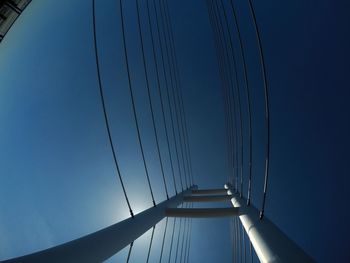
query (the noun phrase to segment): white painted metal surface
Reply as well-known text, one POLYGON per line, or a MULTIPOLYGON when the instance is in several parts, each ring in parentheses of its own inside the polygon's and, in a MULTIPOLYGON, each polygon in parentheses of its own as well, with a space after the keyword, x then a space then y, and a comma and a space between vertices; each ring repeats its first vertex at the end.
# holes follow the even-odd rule
POLYGON ((68 263, 75 263, 79 262, 90 263, 103 262, 138 238, 165 217, 165 211, 169 208, 175 208, 183 202, 183 196, 191 194, 191 190, 196 189, 196 185, 190 189, 183 192, 159 204, 155 207, 150 208, 134 216, 134 218, 129 218, 101 230, 66 243, 48 249, 24 256, 8 260, 2 261, 4 263, 23 263, 42 262, 59 263, 63 262, 68 263))
POLYGON ((289 238, 275 225, 265 216, 261 221, 259 218, 259 211, 251 205, 246 207, 246 199, 240 198, 238 194, 235 194, 228 184, 225 184, 225 189, 227 189, 227 193, 232 196, 231 202, 234 207, 240 207, 240 214, 239 218, 253 246, 260 261, 265 263, 278 262, 296 263, 303 262, 314 262, 311 257, 304 252, 298 245, 289 238))

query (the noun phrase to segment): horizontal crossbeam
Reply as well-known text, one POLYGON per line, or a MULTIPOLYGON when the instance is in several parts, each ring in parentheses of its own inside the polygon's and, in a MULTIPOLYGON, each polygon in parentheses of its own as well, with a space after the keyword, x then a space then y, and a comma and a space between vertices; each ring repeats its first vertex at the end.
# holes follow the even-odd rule
POLYGON ((230 201, 232 197, 231 195, 206 195, 204 196, 184 196, 183 202, 215 202, 230 201))
POLYGON ((226 194, 227 192, 227 190, 225 189, 199 189, 201 190, 194 189, 196 190, 192 190, 192 194, 226 194))
POLYGON ((184 217, 199 218, 220 217, 238 216, 239 214, 239 208, 170 208, 165 211, 165 215, 169 217, 184 217))

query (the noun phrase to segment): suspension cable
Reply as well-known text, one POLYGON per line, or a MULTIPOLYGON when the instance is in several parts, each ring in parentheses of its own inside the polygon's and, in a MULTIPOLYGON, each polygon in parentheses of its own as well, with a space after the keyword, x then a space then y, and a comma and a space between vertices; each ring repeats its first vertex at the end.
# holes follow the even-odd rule
MULTIPOLYGON (((214 19, 217 29, 217 33, 219 40, 217 41, 221 42, 222 55, 222 59, 224 62, 225 60, 227 65, 224 66, 225 70, 227 66, 226 74, 228 75, 227 80, 227 87, 226 85, 228 99, 230 104, 231 104, 231 98, 232 96, 233 106, 230 107, 233 108, 233 114, 234 118, 230 121, 235 122, 233 126, 234 128, 234 132, 238 134, 237 130, 238 124, 239 123, 236 124, 236 104, 235 99, 236 97, 233 90, 234 84, 233 78, 231 74, 232 68, 229 56, 228 46, 223 29, 222 23, 220 18, 218 18, 219 14, 220 13, 216 14, 214 4, 212 6, 214 19)), ((237 171, 236 176, 236 192, 240 193, 239 181, 238 177, 239 173, 239 155, 238 151, 239 147, 239 138, 235 136, 236 137, 236 141, 235 143, 237 151, 237 154, 235 154, 236 160, 236 167, 237 171)))
MULTIPOLYGON (((182 257, 180 258, 180 262, 188 262, 186 260, 187 256, 187 252, 189 245, 189 235, 191 234, 190 231, 190 227, 192 218, 189 218, 188 220, 188 224, 186 236, 186 242, 185 246, 184 257, 183 261, 182 261, 182 257)), ((193 203, 190 203, 190 208, 194 207, 193 206, 193 203)))
POLYGON ((189 262, 190 252, 191 239, 192 235, 191 236, 192 226, 192 217, 190 220, 190 228, 189 233, 190 231, 189 238, 187 253, 187 257, 185 258, 187 258, 185 262, 189 262))
POLYGON ((243 159, 244 155, 243 148, 243 121, 241 107, 241 96, 239 80, 238 76, 237 63, 236 61, 234 49, 232 41, 232 34, 231 34, 229 25, 224 6, 223 5, 221 0, 220 2, 223 10, 224 18, 228 34, 229 41, 226 40, 224 30, 224 26, 222 23, 221 19, 220 10, 218 6, 216 1, 214 0, 215 6, 217 10, 217 19, 219 22, 220 28, 222 28, 222 33, 224 41, 231 51, 232 55, 233 69, 232 68, 230 60, 228 58, 228 63, 230 70, 234 71, 235 78, 235 82, 238 94, 237 93, 238 112, 240 123, 239 122, 240 132, 240 146, 239 144, 240 152, 240 196, 242 199, 243 187, 243 159))
POLYGON ((178 106, 176 98, 175 83, 175 78, 172 65, 171 57, 169 53, 168 43, 167 42, 167 38, 168 32, 166 26, 165 28, 164 18, 161 5, 161 0, 159 0, 159 18, 163 33, 164 38, 165 54, 166 59, 167 57, 170 80, 172 95, 172 99, 174 107, 174 112, 177 129, 178 138, 179 138, 180 157, 182 165, 184 178, 185 178, 186 187, 189 188, 188 184, 187 175, 184 159, 183 151, 182 138, 180 128, 178 112, 178 106))
POLYGON ((156 24, 158 38, 160 49, 161 58, 164 77, 165 81, 166 91, 166 95, 169 108, 169 113, 171 121, 171 125, 174 142, 175 148, 176 157, 178 166, 178 170, 182 191, 184 190, 184 187, 180 165, 177 143, 175 132, 174 123, 173 117, 171 104, 169 94, 169 90, 167 77, 165 61, 164 56, 162 39, 160 31, 159 22, 156 5, 155 1, 154 3, 154 8, 156 24))
POLYGON ((249 251, 251 262, 252 263, 253 263, 253 257, 252 248, 252 244, 249 238, 249 251))
POLYGON ((170 52, 169 61, 171 61, 171 66, 172 64, 175 86, 173 90, 174 95, 174 99, 177 98, 178 112, 180 121, 178 121, 179 133, 181 139, 182 136, 182 143, 183 147, 182 148, 183 166, 187 169, 186 173, 187 173, 188 184, 191 185, 191 175, 188 156, 187 153, 186 139, 183 120, 183 111, 180 94, 181 92, 180 76, 179 75, 178 67, 175 55, 175 44, 173 36, 173 30, 170 23, 170 16, 168 8, 167 1, 165 0, 160 0, 160 7, 162 7, 164 16, 163 15, 163 19, 164 27, 168 30, 166 30, 168 38, 170 52))
MULTIPOLYGON (((211 14, 212 25, 216 34, 217 48, 222 52, 219 52, 220 56, 219 61, 221 61, 223 76, 226 85, 224 85, 225 89, 224 95, 228 98, 226 98, 228 106, 229 115, 231 120, 232 129, 231 130, 232 137, 233 157, 234 158, 233 163, 234 174, 236 165, 238 172, 238 165, 238 154, 236 154, 236 149, 235 145, 239 145, 237 144, 238 138, 234 134, 234 130, 236 131, 237 127, 235 123, 235 118, 236 114, 234 97, 233 100, 233 106, 231 106, 231 96, 230 94, 231 88, 229 88, 231 82, 233 86, 233 82, 229 72, 227 72, 225 62, 228 57, 227 47, 223 45, 225 41, 222 40, 221 35, 220 29, 216 15, 213 5, 210 5, 208 0, 209 15, 211 14), (221 45, 223 47, 220 47, 220 43, 221 45), (226 56, 224 52, 227 54, 226 56)), ((235 181, 235 191, 238 192, 238 173, 237 171, 235 181)), ((229 62, 226 63, 229 64, 229 62)))
MULTIPOLYGON (((230 83, 232 83, 231 77, 226 76, 231 74, 227 72, 225 62, 228 57, 228 56, 224 54, 224 51, 228 52, 227 51, 223 46, 223 42, 221 38, 221 33, 219 32, 219 28, 217 20, 214 14, 213 6, 211 4, 211 15, 216 36, 217 42, 217 47, 219 51, 219 59, 221 62, 223 75, 225 83, 226 83, 224 87, 224 96, 226 96, 226 100, 228 105, 228 109, 231 122, 229 122, 229 123, 231 127, 232 138, 234 139, 232 142, 232 146, 233 148, 235 160, 234 161, 235 167, 237 164, 237 171, 238 169, 238 154, 235 153, 236 151, 236 147, 234 146, 239 145, 235 142, 237 139, 235 135, 234 137, 234 133, 236 130, 235 119, 236 112, 235 114, 235 105, 232 108, 231 101, 230 88, 230 83)), ((236 174, 236 178, 235 189, 237 193, 238 191, 238 171, 236 174)), ((232 103, 235 104, 234 102, 232 103)))
POLYGON ((186 235, 185 246, 184 245, 185 249, 183 255, 183 261, 182 261, 182 257, 180 258, 180 262, 185 262, 186 262, 186 258, 188 246, 189 233, 190 221, 191 220, 189 217, 188 222, 188 223, 186 235))
POLYGON ((176 184, 175 175, 172 157, 169 139, 167 123, 166 122, 164 107, 163 98, 161 89, 159 72, 157 59, 156 56, 155 46, 154 41, 153 30, 151 22, 149 4, 149 0, 147 0, 147 8, 148 22, 150 30, 150 35, 152 47, 152 51, 155 67, 157 83, 158 93, 160 100, 161 107, 162 117, 163 122, 165 131, 167 146, 170 162, 171 169, 173 180, 174 185, 175 193, 178 194, 177 186, 176 184))
POLYGON ((130 244, 128 253, 126 263, 129 263, 130 258, 133 246, 134 242, 131 242, 130 244))
POLYGON ((158 135, 157 129, 156 127, 154 113, 151 94, 150 89, 148 74, 145 55, 144 48, 143 36, 142 31, 139 7, 139 0, 136 0, 137 20, 138 24, 138 28, 140 40, 143 65, 146 83, 148 99, 149 104, 151 113, 151 115, 153 130, 155 137, 158 156, 160 164, 161 172, 163 180, 165 190, 167 199, 169 199, 168 189, 166 183, 164 170, 163 163, 160 150, 158 135))
MULTIPOLYGON (((223 71, 223 73, 226 77, 226 84, 225 88, 226 90, 224 94, 228 97, 227 102, 228 100, 229 109, 231 112, 233 108, 233 113, 231 113, 231 123, 235 122, 236 116, 235 96, 232 89, 233 85, 233 80, 230 71, 232 71, 228 53, 227 43, 221 22, 219 26, 219 20, 215 10, 214 3, 215 2, 211 1, 212 5, 211 4, 212 12, 212 17, 214 25, 216 28, 216 33, 217 37, 218 47, 221 52, 221 56, 223 71), (233 99, 233 107, 231 104, 231 96, 233 99), (229 68, 230 69, 226 69, 226 67, 229 68)), ((238 161, 238 154, 239 153, 235 154, 237 168, 236 179, 236 192, 239 192, 238 183, 238 172, 239 168, 238 161)), ((237 132, 237 125, 232 123, 232 132, 237 132)), ((233 145, 237 145, 238 148, 238 142, 239 142, 238 138, 235 135, 236 141, 233 145)))
POLYGON ((150 262, 149 261, 150 254, 153 241, 154 233, 156 225, 154 227, 153 225, 152 232, 150 242, 148 251, 146 263, 150 262))
POLYGON ((267 186, 269 173, 269 169, 270 147, 270 119, 269 98, 269 94, 266 68, 260 33, 254 9, 251 0, 248 0, 249 7, 251 16, 252 17, 255 31, 259 50, 260 59, 264 90, 265 100, 265 122, 267 133, 266 139, 265 172, 264 181, 263 198, 259 218, 263 220, 264 214, 265 206, 267 190, 267 186))
POLYGON ((240 228, 240 221, 241 220, 237 219, 237 222, 238 228, 237 228, 239 240, 238 246, 239 244, 239 258, 240 262, 243 262, 242 251, 242 240, 240 228))
POLYGON ((123 12, 123 7, 122 0, 119 0, 120 8, 120 16, 121 22, 122 36, 124 52, 124 55, 126 66, 128 80, 128 84, 131 100, 133 113, 134 121, 136 126, 137 134, 138 141, 142 157, 144 167, 147 180, 152 199, 153 205, 156 206, 156 205, 152 188, 150 180, 147 166, 144 151, 142 142, 141 137, 139 125, 137 117, 135 102, 134 98, 134 94, 131 81, 131 77, 128 58, 127 48, 126 43, 125 30, 123 12))
POLYGON ((248 167, 249 171, 248 186, 247 201, 247 205, 249 206, 251 202, 251 198, 252 178, 252 168, 253 154, 252 156, 253 150, 253 144, 252 137, 253 139, 252 124, 251 99, 248 74, 247 66, 243 44, 242 37, 240 32, 240 28, 235 8, 233 4, 233 1, 228 1, 230 2, 231 10, 233 15, 235 26, 237 30, 237 36, 239 41, 241 57, 243 66, 244 77, 246 86, 247 110, 248 112, 248 140, 249 156, 248 167))
POLYGON ((168 217, 166 217, 166 222, 163 236, 161 250, 160 256, 159 263, 161 263, 162 259, 164 246, 167 229, 168 223, 168 217))
POLYGON ((176 263, 177 261, 179 246, 180 237, 181 233, 182 225, 183 218, 180 218, 180 223, 179 230, 177 238, 176 248, 175 261, 176 263))
POLYGON ((239 223, 239 219, 238 221, 237 217, 235 217, 236 221, 235 219, 236 223, 236 232, 237 240, 236 238, 237 242, 237 251, 236 249, 237 255, 237 261, 240 262, 241 260, 240 255, 239 251, 240 253, 240 238, 239 223))
POLYGON ((174 221, 173 226, 173 228, 171 238, 170 250, 169 254, 168 263, 170 263, 171 259, 172 249, 173 247, 174 235, 176 224, 176 219, 177 219, 175 216, 173 223, 174 221))
POLYGON ((232 232, 232 237, 233 241, 232 246, 232 254, 233 260, 232 258, 233 263, 237 262, 236 257, 236 247, 235 249, 236 243, 235 227, 235 219, 234 216, 231 220, 232 232))
POLYGON ((246 251, 245 236, 245 231, 243 225, 244 224, 241 224, 242 232, 242 236, 243 242, 242 240, 243 244, 244 258, 243 262, 246 262, 246 251))
POLYGON ((189 167, 191 178, 192 185, 194 185, 195 182, 193 173, 192 162, 190 146, 190 143, 189 138, 187 125, 186 114, 184 106, 183 98, 182 93, 180 88, 180 94, 181 102, 183 110, 183 115, 184 121, 183 119, 184 126, 185 136, 187 143, 187 152, 189 167))
POLYGON ((219 77, 222 83, 223 101, 224 101, 225 117, 226 129, 228 145, 228 163, 230 167, 232 164, 232 176, 234 177, 235 170, 234 161, 233 143, 232 139, 231 126, 232 123, 228 120, 232 118, 231 117, 230 115, 231 111, 229 108, 229 106, 226 94, 226 90, 224 87, 226 84, 224 75, 221 62, 220 55, 217 38, 216 37, 216 32, 210 7, 209 0, 206 1, 207 7, 208 15, 212 30, 214 43, 215 47, 215 51, 217 59, 219 73, 219 77))
POLYGON ((186 232, 187 232, 188 218, 185 218, 184 221, 184 228, 182 237, 181 246, 179 261, 182 262, 183 252, 185 240, 186 232))
POLYGON ((231 223, 231 228, 232 244, 232 259, 233 263, 236 262, 235 254, 236 252, 235 245, 236 247, 235 231, 235 227, 234 220, 236 219, 232 218, 230 221, 231 223))
POLYGON ((170 54, 169 53, 169 48, 167 36, 169 33, 166 27, 165 28, 164 17, 162 10, 162 7, 161 0, 159 0, 159 10, 161 26, 163 29, 165 52, 168 63, 169 72, 172 94, 173 103, 175 108, 174 113, 175 111, 175 117, 176 123, 179 139, 180 157, 182 163, 183 173, 185 179, 187 190, 188 188, 188 181, 187 179, 188 177, 185 165, 184 154, 183 149, 183 145, 181 133, 179 121, 178 108, 178 104, 176 98, 176 86, 175 88, 176 82, 175 69, 174 69, 170 54))
POLYGON ((98 49, 96 31, 96 27, 95 4, 95 0, 92 0, 92 9, 93 31, 94 47, 96 66, 97 73, 98 83, 103 111, 106 129, 107 130, 108 138, 112 153, 115 166, 116 167, 117 175, 121 184, 124 196, 130 213, 131 217, 134 217, 133 211, 132 211, 129 199, 128 198, 120 170, 116 155, 115 147, 114 146, 110 128, 108 116, 105 103, 101 77, 100 70, 100 62, 98 53, 98 49))
POLYGON ((180 78, 179 69, 176 52, 173 31, 170 14, 168 3, 166 0, 163 0, 164 4, 163 8, 166 20, 166 24, 168 29, 169 35, 169 39, 171 50, 173 65, 175 71, 175 75, 177 82, 177 94, 179 103, 180 115, 182 130, 184 138, 184 142, 188 172, 190 181, 194 184, 193 179, 193 175, 191 161, 189 145, 188 135, 184 105, 183 100, 182 90, 182 86, 180 83, 180 78))

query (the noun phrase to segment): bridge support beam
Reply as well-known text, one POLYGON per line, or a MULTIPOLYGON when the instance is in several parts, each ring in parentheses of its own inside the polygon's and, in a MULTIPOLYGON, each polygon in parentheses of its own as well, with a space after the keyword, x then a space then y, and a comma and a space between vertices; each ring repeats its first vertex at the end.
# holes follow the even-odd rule
POLYGON ((175 208, 183 202, 183 196, 190 194, 192 189, 197 187, 193 187, 159 204, 155 207, 150 208, 136 215, 132 218, 127 219, 108 227, 77 239, 48 249, 24 256, 8 260, 2 261, 2 263, 14 263, 49 262, 53 263, 68 262, 83 262, 92 263, 103 262, 114 255, 139 237, 160 221, 167 215, 165 213, 168 208, 175 208))
POLYGON ((232 190, 230 185, 226 183, 225 187, 227 194, 232 195, 231 204, 232 202, 233 207, 240 208, 242 213, 239 218, 251 242, 260 261, 261 262, 285 262, 289 263, 300 262, 314 262, 311 257, 304 252, 298 245, 289 238, 275 225, 265 216, 261 221, 259 218, 259 211, 251 205, 246 207, 246 200, 242 198, 232 190))
POLYGON ((227 192, 227 190, 223 189, 193 189, 192 192, 192 194, 226 194, 227 192))
POLYGON ((184 196, 183 201, 186 202, 217 202, 230 201, 232 197, 233 196, 227 195, 211 195, 199 196, 195 196, 191 195, 193 196, 184 196))
POLYGON ((171 208, 166 210, 166 216, 171 217, 183 217, 200 218, 219 217, 238 216, 239 214, 239 208, 171 208))
POLYGON ((5 1, 4 4, 6 6, 12 10, 13 11, 17 13, 17 14, 21 14, 22 10, 15 5, 12 1, 5 1))

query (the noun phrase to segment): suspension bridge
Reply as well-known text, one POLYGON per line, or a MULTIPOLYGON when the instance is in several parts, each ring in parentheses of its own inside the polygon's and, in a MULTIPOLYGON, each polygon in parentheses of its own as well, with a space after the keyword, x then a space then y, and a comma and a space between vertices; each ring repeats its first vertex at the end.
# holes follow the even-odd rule
MULTIPOLYGON (((249 51, 242 35, 244 28, 240 19, 240 5, 234 0, 205 0, 205 6, 210 26, 220 83, 219 87, 223 106, 227 152, 226 157, 229 168, 226 181, 218 182, 223 187, 203 189, 197 186, 201 176, 193 169, 193 153, 191 146, 191 124, 188 120, 188 107, 185 97, 186 87, 182 84, 178 56, 173 20, 168 0, 117 0, 115 14, 119 35, 122 65, 125 69, 123 73, 131 108, 131 117, 135 131, 135 139, 140 156, 144 183, 142 196, 153 204, 142 211, 135 211, 136 201, 131 196, 135 195, 131 184, 124 183, 129 174, 122 168, 117 140, 113 133, 114 126, 104 76, 102 59, 103 45, 99 40, 101 35, 98 18, 99 1, 92 0, 90 7, 92 46, 98 93, 103 117, 103 125, 113 163, 115 179, 121 188, 124 204, 128 211, 128 217, 114 224, 89 234, 56 246, 0 262, 103 262, 124 251, 125 262, 131 262, 134 245, 142 235, 149 232, 145 262, 191 262, 192 228, 198 218, 230 217, 230 233, 232 245, 232 262, 313 262, 312 258, 265 215, 269 197, 270 151, 271 139, 269 74, 265 59, 264 44, 253 0, 245 0, 251 26, 253 30, 260 78, 261 82, 257 86, 249 70, 249 51), (147 111, 151 136, 154 141, 153 163, 149 162, 147 142, 143 133, 143 111, 147 111), (254 92, 262 94, 263 113, 259 129, 254 129, 254 92), (263 169, 256 173, 254 153, 257 146, 263 160, 263 169), (252 199, 254 180, 262 181, 260 200, 252 199), (137 95, 140 84, 140 78, 144 91, 143 102, 146 106, 141 109, 137 95), (137 58, 140 63, 137 71, 133 70, 134 47, 138 47, 137 58), (127 29, 132 22, 137 31, 132 39, 127 29), (160 238, 160 247, 154 248, 156 232, 160 238), (208 207, 197 208, 197 203, 210 203, 208 207), (159 170, 156 176, 152 172, 156 164, 159 170), (161 198, 155 189, 160 189, 165 195, 161 198), (216 207, 216 203, 225 204, 225 207, 216 207), (133 9, 129 6, 132 1, 133 9), (256 143, 257 136, 260 141, 256 143)), ((1 1, 0 8, 3 32, 10 31, 9 22, 5 23, 12 12, 17 16, 26 11, 25 6, 13 1, 1 1)), ((4 32, 0 39, 7 39, 4 32)), ((15 23, 15 19, 11 18, 11 23, 15 23)))

